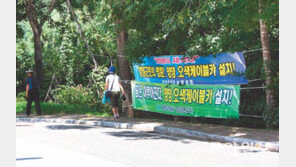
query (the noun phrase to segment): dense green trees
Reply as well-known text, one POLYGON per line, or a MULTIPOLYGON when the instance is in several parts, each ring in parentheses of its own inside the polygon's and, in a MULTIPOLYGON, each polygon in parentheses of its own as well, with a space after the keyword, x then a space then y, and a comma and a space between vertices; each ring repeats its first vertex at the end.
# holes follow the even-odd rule
MULTIPOLYGON (((269 56, 268 61, 262 58, 263 52, 259 50, 244 53, 247 64, 247 74, 248 80, 259 79, 244 87, 261 87, 264 83, 267 87, 266 91, 261 89, 249 90, 242 90, 240 112, 244 114, 263 115, 267 127, 278 127, 278 96, 279 25, 278 16, 279 2, 270 0, 236 0, 232 1, 218 0, 208 0, 204 1, 184 0, 167 1, 157 0, 113 0, 85 1, 79 0, 71 1, 71 5, 90 49, 87 48, 69 8, 66 1, 55 1, 54 8, 44 23, 40 37, 43 65, 44 82, 42 95, 44 99, 54 73, 55 77, 53 88, 57 85, 75 86, 79 84, 95 90, 100 94, 102 89, 96 90, 96 85, 103 84, 102 72, 111 62, 120 68, 119 74, 126 80, 132 79, 132 73, 130 65, 141 57, 148 55, 180 54, 189 55, 206 55, 224 52, 243 51, 264 48, 261 38, 262 31, 260 21, 266 25, 265 42, 269 43, 269 56), (94 67, 93 59, 90 53, 91 51, 99 67, 99 71, 93 71, 94 67), (272 110, 264 105, 273 105, 272 110), (259 14, 259 1, 261 5, 261 9, 259 14), (92 79, 95 75, 96 81, 92 79)), ((26 1, 17 1, 17 92, 24 91, 25 70, 37 63, 34 57, 34 36, 25 9, 26 1)), ((41 5, 40 9, 46 14, 48 8, 41 5)), ((46 1, 32 1, 37 4, 44 4, 46 1)), ((37 15, 42 18, 46 16, 42 12, 37 15)))

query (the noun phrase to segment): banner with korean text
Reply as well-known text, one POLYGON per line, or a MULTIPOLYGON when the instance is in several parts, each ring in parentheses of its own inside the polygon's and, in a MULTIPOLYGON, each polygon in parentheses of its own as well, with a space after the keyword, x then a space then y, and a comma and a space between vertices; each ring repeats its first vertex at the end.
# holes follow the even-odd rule
POLYGON ((168 84, 184 84, 188 85, 201 84, 220 85, 237 84, 247 84, 248 82, 244 75, 246 68, 246 64, 244 59, 243 52, 237 52, 233 53, 223 53, 215 55, 209 55, 204 57, 200 56, 192 56, 191 58, 179 55, 161 56, 157 56, 145 57, 142 64, 134 64, 133 67, 136 81, 144 82, 148 82, 168 84))
POLYGON ((224 118, 239 118, 240 85, 185 85, 167 84, 152 83, 132 81, 132 98, 133 108, 141 110, 149 111, 172 115, 183 116, 205 117, 224 118))

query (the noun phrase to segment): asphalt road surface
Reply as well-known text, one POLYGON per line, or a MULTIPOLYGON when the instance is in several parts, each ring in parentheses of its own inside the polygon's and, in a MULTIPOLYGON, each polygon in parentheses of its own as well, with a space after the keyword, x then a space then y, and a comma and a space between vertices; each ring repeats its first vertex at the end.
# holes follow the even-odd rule
POLYGON ((144 167, 148 166, 155 167, 188 167, 186 166, 200 167, 207 166, 212 167, 223 166, 228 167, 233 166, 237 167, 252 166, 250 167, 262 166, 266 167, 279 166, 279 153, 251 147, 243 146, 236 146, 216 142, 200 141, 187 139, 176 137, 141 132, 133 130, 95 127, 50 123, 18 123, 16 125, 16 166, 21 167, 43 167, 47 166, 56 167, 72 167, 77 166, 82 167, 86 166, 119 167, 123 166, 140 167, 144 167))

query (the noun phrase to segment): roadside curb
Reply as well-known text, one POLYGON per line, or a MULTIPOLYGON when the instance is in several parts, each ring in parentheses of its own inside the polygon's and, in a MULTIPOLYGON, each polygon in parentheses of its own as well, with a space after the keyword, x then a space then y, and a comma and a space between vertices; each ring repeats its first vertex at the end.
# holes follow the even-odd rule
POLYGON ((179 128, 175 128, 163 126, 159 126, 154 128, 154 132, 160 134, 169 134, 180 135, 197 139, 205 140, 209 140, 216 141, 229 144, 232 145, 247 146, 264 148, 271 151, 275 151, 278 152, 279 150, 279 143, 277 142, 269 142, 257 140, 241 138, 234 137, 230 137, 219 135, 206 133, 193 130, 183 129, 179 128))
POLYGON ((264 148, 268 150, 273 151, 279 152, 279 142, 269 142, 257 140, 241 138, 224 136, 213 134, 206 133, 193 130, 184 129, 172 127, 163 126, 157 123, 144 123, 140 124, 128 123, 117 122, 105 121, 90 121, 71 119, 39 118, 16 118, 16 122, 47 122, 58 123, 73 124, 80 125, 97 126, 114 128, 123 129, 133 129, 148 132, 152 132, 160 134, 164 134, 177 135, 198 139, 205 140, 209 140, 221 142, 233 145, 247 146, 264 148))

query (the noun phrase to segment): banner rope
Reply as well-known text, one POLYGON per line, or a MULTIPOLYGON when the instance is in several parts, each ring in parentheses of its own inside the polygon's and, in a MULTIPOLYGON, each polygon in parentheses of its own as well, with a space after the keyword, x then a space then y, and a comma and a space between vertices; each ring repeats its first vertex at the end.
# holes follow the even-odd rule
MULTIPOLYGON (((261 86, 263 87, 249 87, 239 88, 242 90, 246 90, 259 89, 264 89, 268 88, 265 86, 261 86)), ((133 80, 121 80, 121 83, 127 84, 131 84, 131 81, 133 80)), ((168 84, 166 85, 170 85, 172 84, 168 84)), ((258 80, 260 80, 259 78, 258 80)))
POLYGON ((122 106, 122 108, 126 108, 131 107, 134 105, 130 105, 126 106, 122 106))
MULTIPOLYGON (((254 115, 240 114, 239 115, 239 116, 248 117, 261 118, 263 118, 263 116, 254 115)), ((122 106, 122 108, 132 107, 134 105, 129 105, 127 106, 122 106)))
MULTIPOLYGON (((265 118, 262 116, 254 115, 240 114, 238 115, 244 117, 248 117, 261 118, 265 118)), ((134 105, 130 105, 126 106, 122 106, 122 108, 126 108, 131 107, 134 105)))
POLYGON ((240 88, 242 90, 255 89, 265 89, 267 87, 263 86, 261 87, 252 87, 240 88))
POLYGON ((239 114, 239 115, 239 116, 248 117, 261 118, 265 118, 262 116, 253 115, 239 114))
POLYGON ((254 79, 252 80, 247 81, 249 82, 260 81, 260 80, 263 81, 263 79, 254 79))
POLYGON ((247 53, 257 51, 262 50, 262 48, 257 48, 259 49, 255 49, 246 51, 247 50, 243 51, 243 53, 247 53))

